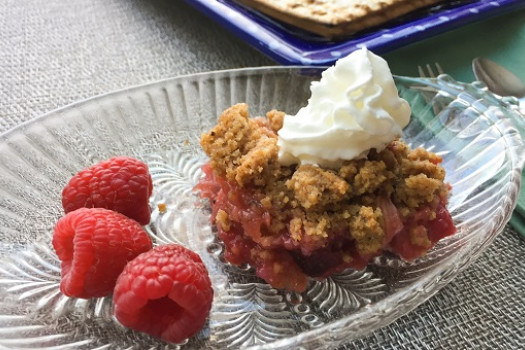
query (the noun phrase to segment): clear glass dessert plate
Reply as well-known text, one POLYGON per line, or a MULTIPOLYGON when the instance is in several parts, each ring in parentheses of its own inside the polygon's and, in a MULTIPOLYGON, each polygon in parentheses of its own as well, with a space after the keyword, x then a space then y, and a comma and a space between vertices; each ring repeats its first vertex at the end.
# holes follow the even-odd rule
POLYGON ((452 190, 449 207, 458 230, 457 234, 442 241, 424 257, 409 264, 391 255, 378 256, 364 271, 347 270, 323 282, 311 281, 306 292, 299 294, 275 290, 255 276, 250 266, 235 267, 224 262, 222 244, 216 240, 209 224, 209 208, 191 191, 201 175, 200 166, 207 160, 199 145, 199 134, 210 129, 223 109, 239 102, 248 102, 252 115, 261 115, 274 108, 294 114, 308 99, 310 81, 319 78, 320 68, 273 67, 214 72, 174 78, 97 97, 69 106, 36 119, 0 136, 0 348, 58 349, 67 348, 92 349, 157 349, 170 347, 186 349, 230 349, 234 348, 307 349, 334 348, 388 324, 413 309, 433 295, 479 256, 504 227, 516 203, 523 160, 523 149, 519 130, 525 130, 510 104, 489 93, 480 85, 459 83, 446 76, 434 79, 395 77, 401 94, 413 106, 413 117, 403 136, 413 146, 423 146, 441 155, 452 190), (115 155, 135 156, 148 164, 154 180, 154 194, 151 199, 152 221, 147 227, 156 244, 176 241, 199 253, 208 268, 216 292, 208 323, 201 332, 183 344, 171 345, 122 327, 111 315, 111 297, 83 300, 65 297, 59 291, 60 272, 58 260, 51 246, 53 226, 63 214, 60 202, 61 190, 72 175, 82 168, 115 155), (156 206, 162 202, 168 206, 162 214, 156 206))

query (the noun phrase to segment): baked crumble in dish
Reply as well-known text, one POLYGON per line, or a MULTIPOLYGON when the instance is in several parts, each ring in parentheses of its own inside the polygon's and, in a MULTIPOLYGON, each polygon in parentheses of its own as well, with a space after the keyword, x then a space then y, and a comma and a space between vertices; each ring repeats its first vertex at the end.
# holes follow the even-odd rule
POLYGON ((217 227, 218 237, 225 243, 225 259, 234 265, 249 264, 256 269, 256 274, 275 288, 301 292, 307 288, 308 278, 322 279, 348 268, 363 269, 371 259, 386 252, 391 252, 408 261, 423 255, 442 238, 454 234, 455 228, 446 206, 450 188, 444 181, 445 173, 439 156, 422 148, 412 149, 398 137, 381 150, 371 149, 365 157, 343 161, 336 169, 310 164, 283 165, 279 160, 278 132, 283 126, 284 112, 272 110, 264 117, 250 118, 247 104, 237 104, 224 111, 215 127, 201 136, 201 146, 211 160, 202 168, 205 175, 195 187, 201 197, 209 199, 212 211, 211 222, 217 227))
POLYGON ((203 167, 205 176, 196 187, 202 197, 210 200, 212 211, 211 221, 217 228, 219 238, 225 243, 225 259, 233 264, 249 264, 255 267, 257 274, 275 288, 301 292, 306 289, 309 277, 323 279, 346 268, 363 269, 371 259, 385 252, 391 252, 406 260, 412 260, 426 253, 438 240, 455 232, 455 228, 446 206, 450 187, 444 182, 445 173, 439 156, 420 148, 412 149, 400 139, 403 129, 410 122, 411 110, 407 101, 399 97, 396 85, 386 61, 364 47, 339 60, 324 72, 320 80, 312 82, 309 103, 292 116, 276 110, 269 111, 265 117, 250 118, 247 104, 237 104, 224 111, 214 128, 201 136, 201 146, 211 160, 203 167))

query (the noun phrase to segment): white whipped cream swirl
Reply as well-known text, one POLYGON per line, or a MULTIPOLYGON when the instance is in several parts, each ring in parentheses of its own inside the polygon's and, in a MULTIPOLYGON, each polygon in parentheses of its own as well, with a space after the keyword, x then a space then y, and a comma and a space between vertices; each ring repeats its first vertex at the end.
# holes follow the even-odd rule
POLYGON ((340 166, 342 161, 365 157, 370 149, 374 148, 380 151, 390 142, 401 135, 403 128, 408 124, 411 113, 409 104, 405 100, 400 98, 387 62, 364 47, 337 61, 335 65, 323 72, 321 80, 311 84, 311 96, 306 107, 301 108, 295 116, 285 115, 282 129, 278 132, 279 160, 282 164, 316 164, 323 167, 334 168, 340 166))

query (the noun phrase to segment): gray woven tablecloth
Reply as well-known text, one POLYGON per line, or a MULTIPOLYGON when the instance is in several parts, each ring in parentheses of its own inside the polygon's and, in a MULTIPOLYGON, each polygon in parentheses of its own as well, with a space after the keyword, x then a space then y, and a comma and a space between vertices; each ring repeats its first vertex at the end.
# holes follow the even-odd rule
MULTIPOLYGON (((0 133, 32 118, 72 102, 103 93, 177 75, 212 70, 276 64, 180 0, 0 0, 0 133)), ((525 349, 525 241, 519 239, 515 232, 507 228, 480 258, 434 297, 409 314, 363 339, 351 343, 347 349, 525 349)))

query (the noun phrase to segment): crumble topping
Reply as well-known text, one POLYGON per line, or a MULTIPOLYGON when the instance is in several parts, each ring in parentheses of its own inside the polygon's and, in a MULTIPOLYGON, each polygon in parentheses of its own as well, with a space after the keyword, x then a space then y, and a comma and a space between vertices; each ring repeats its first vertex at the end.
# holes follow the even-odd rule
POLYGON ((358 213, 350 218, 350 231, 357 244, 357 249, 364 255, 376 253, 380 248, 381 250, 385 236, 385 233, 382 226, 383 218, 382 211, 378 208, 375 209, 367 206, 361 206, 358 213))
MULTIPOLYGON (((382 204, 385 198, 389 198, 402 217, 407 217, 428 204, 429 211, 436 210, 430 204, 447 197, 449 188, 443 183, 445 172, 439 164, 441 160, 439 156, 420 148, 412 150, 401 139, 394 140, 382 151, 371 150, 366 159, 346 160, 339 169, 326 169, 313 165, 301 165, 283 166, 278 163, 277 131, 282 127, 284 113, 274 110, 267 113, 266 117, 250 118, 247 104, 237 104, 226 110, 218 120, 218 125, 201 137, 201 145, 210 158, 210 164, 215 174, 251 191, 260 199, 260 204, 271 213, 271 222, 263 234, 267 236, 279 235, 286 229, 295 242, 307 243, 314 248, 325 247, 331 240, 330 235, 347 230, 341 234, 351 235, 360 254, 367 255, 379 251, 384 244, 389 219, 382 204)), ((422 246, 428 246, 430 241, 424 228, 411 229, 410 238, 413 243, 422 246)), ((218 211, 215 220, 225 230, 231 225, 226 211, 218 211)), ((429 212, 429 217, 436 217, 435 213, 429 212)))
POLYGON ((277 142, 276 133, 269 126, 267 121, 260 118, 250 119, 248 115, 248 109, 246 104, 237 104, 226 110, 220 117, 217 125, 208 133, 201 136, 201 144, 205 152, 210 156, 212 168, 219 174, 226 177, 229 181, 234 181, 243 186, 247 184, 264 185, 268 175, 262 174, 266 170, 270 170, 270 165, 277 162, 277 142))
POLYGON ((306 209, 317 207, 323 208, 332 203, 340 202, 345 196, 349 188, 349 184, 343 179, 331 171, 322 169, 316 166, 310 165, 301 165, 294 172, 291 179, 286 182, 287 188, 293 192, 294 196, 301 206, 306 209))
POLYGON ((285 113, 281 111, 273 110, 269 112, 268 112, 266 116, 267 116, 269 123, 270 127, 273 131, 277 133, 277 131, 281 129, 283 125, 285 113))

